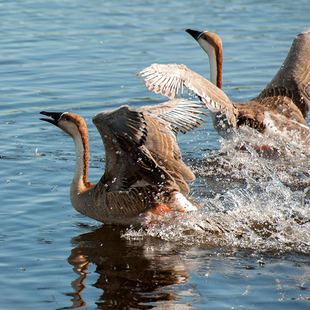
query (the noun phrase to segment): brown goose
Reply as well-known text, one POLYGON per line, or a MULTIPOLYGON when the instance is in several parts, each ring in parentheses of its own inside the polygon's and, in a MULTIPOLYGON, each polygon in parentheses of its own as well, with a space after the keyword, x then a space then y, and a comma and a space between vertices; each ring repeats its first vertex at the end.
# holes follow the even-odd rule
POLYGON ((200 75, 189 69, 184 65, 171 64, 167 65, 154 64, 138 73, 139 77, 145 77, 144 81, 149 90, 176 99, 180 89, 182 95, 184 86, 193 92, 212 113, 214 126, 219 133, 224 136, 231 130, 227 127, 239 128, 252 127, 267 136, 276 136, 285 143, 295 144, 303 151, 309 154, 310 131, 305 119, 308 115, 310 99, 310 28, 297 35, 283 64, 273 79, 257 97, 245 103, 232 102, 221 89, 222 85, 222 44, 220 39, 216 34, 206 31, 200 32, 193 30, 187 30, 198 42, 209 57, 210 67, 210 78, 212 83, 200 75))
POLYGON ((139 220, 138 216, 148 210, 158 208, 182 212, 200 209, 199 205, 187 197, 189 193, 189 187, 185 181, 191 181, 195 179, 194 175, 182 160, 181 153, 176 140, 176 133, 180 131, 186 132, 200 126, 202 121, 198 107, 194 102, 176 99, 154 106, 143 107, 134 111, 126 105, 115 110, 100 112, 92 118, 102 138, 105 147, 106 161, 105 172, 97 184, 92 185, 88 179, 89 157, 89 144, 87 127, 83 117, 72 113, 39 112, 49 118, 40 118, 57 126, 72 136, 75 144, 76 160, 74 175, 70 191, 71 204, 79 212, 102 223, 113 224, 132 223, 139 220))

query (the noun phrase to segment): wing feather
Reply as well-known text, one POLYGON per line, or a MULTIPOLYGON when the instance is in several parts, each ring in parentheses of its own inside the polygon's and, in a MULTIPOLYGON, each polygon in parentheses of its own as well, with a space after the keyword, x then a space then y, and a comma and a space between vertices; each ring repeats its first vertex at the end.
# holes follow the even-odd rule
POLYGON ((226 114, 228 123, 236 127, 236 111, 233 104, 223 91, 216 87, 216 86, 200 75, 189 69, 184 65, 170 64, 166 65, 158 64, 153 64, 149 67, 148 67, 137 74, 139 78, 143 78, 147 88, 151 91, 164 95, 171 99, 177 98, 180 91, 180 98, 183 94, 183 87, 194 93, 204 104, 206 108, 213 112, 226 114))
POLYGON ((145 145, 148 138, 148 125, 145 120, 142 112, 131 109, 126 105, 112 111, 103 111, 94 116, 93 121, 99 132, 106 148, 106 171, 100 181, 108 185, 108 191, 126 190, 131 186, 143 180, 151 185, 159 185, 163 187, 178 188, 172 176, 164 168, 159 165, 145 145))
POLYGON ((185 133, 201 126, 205 121, 201 116, 207 113, 200 111, 200 104, 195 101, 182 99, 174 99, 157 105, 149 106, 145 106, 138 109, 138 111, 148 113, 150 116, 161 119, 168 123, 167 126, 171 126, 172 130, 177 134, 179 132, 185 133))
POLYGON ((269 97, 282 96, 290 98, 295 105, 299 108, 305 118, 308 116, 310 103, 310 28, 296 36, 293 42, 290 50, 283 64, 277 73, 271 81, 255 100, 269 97))

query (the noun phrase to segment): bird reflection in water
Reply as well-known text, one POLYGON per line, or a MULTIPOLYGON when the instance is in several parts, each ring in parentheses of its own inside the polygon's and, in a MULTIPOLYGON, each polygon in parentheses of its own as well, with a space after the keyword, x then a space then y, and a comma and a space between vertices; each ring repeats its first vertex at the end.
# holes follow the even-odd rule
POLYGON ((138 241, 129 241, 121 238, 122 232, 125 228, 108 226, 106 225, 91 232, 79 235, 71 240, 75 246, 72 250, 70 255, 68 261, 73 267, 74 272, 80 276, 71 283, 74 292, 65 295, 72 296, 72 306, 61 308, 65 309, 81 308, 87 305, 87 286, 84 282, 87 277, 89 264, 91 263, 96 267, 95 272, 99 275, 96 282, 91 285, 104 291, 96 303, 99 309, 114 308, 128 308, 149 309, 180 298, 173 293, 173 288, 166 288, 164 292, 161 288, 166 287, 170 285, 188 282, 189 276, 184 265, 174 250, 162 247, 170 247, 155 239, 145 239, 138 241))

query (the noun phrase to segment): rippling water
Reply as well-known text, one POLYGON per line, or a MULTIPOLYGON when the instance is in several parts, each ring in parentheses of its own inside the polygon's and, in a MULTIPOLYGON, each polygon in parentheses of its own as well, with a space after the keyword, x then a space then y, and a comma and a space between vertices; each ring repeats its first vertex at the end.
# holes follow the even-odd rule
POLYGON ((75 155, 73 141, 61 131, 39 120, 41 110, 68 111, 83 115, 89 127, 91 160, 90 178, 94 183, 101 177, 104 167, 102 142, 90 119, 100 110, 116 108, 125 103, 134 107, 162 102, 166 99, 147 91, 134 74, 152 63, 183 63, 203 76, 209 77, 207 57, 196 42, 183 30, 189 28, 214 31, 222 38, 224 50, 224 90, 232 100, 244 101, 257 95, 277 72, 297 34, 310 27, 309 19, 310 7, 308 0, 295 2, 287 1, 150 1, 51 1, 28 0, 0 2, 0 103, 1 221, 0 240, 1 290, 2 294, 1 309, 59 309, 84 307, 88 309, 193 309, 228 309, 240 307, 248 309, 308 309, 310 297, 309 159, 290 147, 286 155, 262 156, 251 149, 238 152, 233 144, 220 140, 208 119, 204 127, 178 138, 184 158, 196 173, 197 179, 190 184, 193 197, 204 206, 203 212, 167 218, 143 231, 133 228, 104 226, 77 213, 70 204, 69 189, 73 173, 75 155), (210 233, 210 223, 219 225, 217 235, 210 233))

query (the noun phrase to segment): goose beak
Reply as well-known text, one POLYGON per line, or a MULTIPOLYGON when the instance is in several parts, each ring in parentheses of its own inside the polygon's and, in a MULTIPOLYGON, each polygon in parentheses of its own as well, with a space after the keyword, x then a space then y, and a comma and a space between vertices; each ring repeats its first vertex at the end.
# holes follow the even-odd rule
POLYGON ((190 34, 197 42, 199 38, 203 33, 203 32, 195 30, 190 29, 186 29, 186 32, 190 34))
POLYGON ((52 118, 40 118, 40 120, 46 121, 51 123, 56 126, 57 126, 57 124, 63 113, 53 112, 47 112, 43 111, 39 113, 50 117, 52 118))

